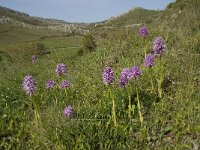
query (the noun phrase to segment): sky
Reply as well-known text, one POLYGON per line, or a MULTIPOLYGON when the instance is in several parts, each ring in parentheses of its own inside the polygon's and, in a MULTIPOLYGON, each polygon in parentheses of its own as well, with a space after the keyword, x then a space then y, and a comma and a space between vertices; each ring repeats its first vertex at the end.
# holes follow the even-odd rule
POLYGON ((146 9, 157 10, 162 10, 166 8, 166 7, 169 3, 175 1, 173 0, 0 0, 0 6, 3 6, 9 8, 27 13, 32 16, 36 16, 40 17, 58 19, 64 20, 70 22, 82 22, 89 23, 93 22, 102 21, 111 18, 112 16, 116 16, 128 11, 129 10, 136 7, 142 7, 146 9))

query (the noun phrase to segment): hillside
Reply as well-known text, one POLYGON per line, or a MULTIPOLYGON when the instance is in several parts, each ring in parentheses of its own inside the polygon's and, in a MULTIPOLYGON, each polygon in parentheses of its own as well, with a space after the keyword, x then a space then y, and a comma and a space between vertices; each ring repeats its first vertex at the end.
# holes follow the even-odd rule
POLYGON ((94 23, 93 22, 90 26, 91 31, 93 28, 95 33, 99 28, 100 30, 100 34, 102 29, 106 31, 104 32, 109 32, 109 30, 120 30, 120 28, 130 28, 134 29, 134 27, 138 27, 142 25, 147 25, 153 28, 154 29, 156 29, 152 27, 158 26, 156 25, 159 24, 158 28, 162 28, 162 30, 167 30, 168 28, 173 30, 176 31, 180 30, 184 30, 183 34, 189 33, 196 32, 199 30, 200 26, 200 14, 196 12, 200 11, 200 1, 196 0, 189 1, 187 0, 177 0, 176 2, 170 3, 164 11, 148 10, 141 8, 135 8, 118 16, 116 16, 102 22, 94 23))
POLYGON ((149 10, 141 8, 135 8, 133 9, 132 9, 126 13, 123 14, 116 17, 113 17, 107 21, 105 23, 106 26, 118 27, 122 27, 131 26, 129 27, 136 25, 136 26, 144 24, 148 24, 150 23, 159 16, 160 12, 161 11, 149 10))
POLYGON ((0 7, 0 27, 1 32, 3 32, 7 31, 7 27, 5 26, 14 26, 18 29, 24 29, 25 33, 28 28, 30 32, 32 31, 34 35, 34 31, 40 31, 38 32, 44 31, 53 33, 58 32, 66 34, 83 34, 86 32, 87 32, 84 28, 85 25, 83 24, 70 23, 60 20, 50 19, 46 19, 38 17, 33 17, 28 15, 28 14, 17 11, 3 7, 0 7))
POLYGON ((167 8, 158 18, 157 22, 161 22, 164 29, 169 28, 175 31, 176 32, 179 30, 184 31, 181 33, 186 34, 193 34, 197 32, 199 32, 200 24, 200 14, 198 13, 200 10, 200 1, 198 0, 190 0, 192 1, 184 0, 177 0, 176 2, 169 4, 167 8))
POLYGON ((85 24, 82 24, 70 23, 60 20, 52 19, 48 19, 37 17, 33 17, 28 15, 28 14, 10 9, 3 7, 0 6, 0 35, 1 33, 0 40, 0 44, 3 45, 16 44, 22 42, 32 42, 37 41, 44 38, 53 37, 63 36, 76 35, 82 35, 88 32, 88 31, 85 24))
MULTIPOLYGON (((0 115, 0 149, 4 150, 11 149, 19 150, 26 149, 39 149, 44 150, 48 149, 63 150, 69 149, 82 150, 92 149, 119 150, 163 150, 172 149, 183 150, 200 150, 200 70, 200 36, 199 15, 200 9, 199 0, 179 0, 170 4, 162 11, 153 11, 140 8, 134 9, 108 21, 90 24, 88 28, 92 36, 66 35, 62 32, 52 32, 46 37, 49 30, 43 30, 18 27, 13 29, 13 24, 0 25, 1 32, 0 43, 0 115), (139 30, 142 24, 148 28, 148 33, 144 37, 139 30), (89 48, 92 44, 97 49, 89 49, 80 54, 83 47, 89 48), (93 37, 96 41, 86 41, 84 37, 93 37), (27 40, 32 37, 36 38, 31 42, 27 40), (19 40, 15 41, 16 36, 19 40)), ((12 14, 11 18, 35 26, 31 22, 36 19, 38 26, 49 26, 49 22, 35 18, 23 21, 24 17, 31 17, 24 14, 20 14, 16 11, 17 17, 12 14)))

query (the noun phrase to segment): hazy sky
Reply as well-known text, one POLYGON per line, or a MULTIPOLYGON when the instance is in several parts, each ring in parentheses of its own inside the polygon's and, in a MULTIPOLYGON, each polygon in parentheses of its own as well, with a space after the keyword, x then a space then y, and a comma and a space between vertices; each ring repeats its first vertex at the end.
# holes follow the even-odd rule
POLYGON ((170 2, 175 1, 173 0, 0 0, 0 6, 8 7, 9 8, 27 13, 32 16, 38 16, 48 18, 60 19, 71 22, 92 22, 101 21, 120 14, 129 10, 135 7, 142 7, 148 9, 153 9, 155 10, 160 9, 160 10, 165 8, 170 2))

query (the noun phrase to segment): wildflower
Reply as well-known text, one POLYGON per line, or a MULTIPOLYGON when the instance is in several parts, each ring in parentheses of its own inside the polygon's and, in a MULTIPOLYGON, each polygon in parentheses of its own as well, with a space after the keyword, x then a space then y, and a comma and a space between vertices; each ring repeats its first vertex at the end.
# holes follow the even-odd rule
POLYGON ((62 63, 63 64, 58 64, 56 68, 56 73, 59 77, 59 75, 63 75, 67 74, 67 67, 62 63))
POLYGON ((120 80, 119 81, 119 85, 120 87, 124 87, 126 85, 128 81, 127 77, 129 72, 129 69, 128 68, 124 68, 121 73, 120 80))
POLYGON ((139 33, 141 37, 146 37, 148 34, 148 28, 146 26, 142 26, 141 28, 140 26, 139 33))
POLYGON ((145 58, 144 62, 144 66, 147 67, 152 67, 155 63, 155 56, 152 54, 148 54, 145 58))
POLYGON ((69 81, 65 80, 60 84, 62 85, 60 85, 62 89, 68 89, 69 90, 70 89, 70 85, 69 81))
POLYGON ((114 81, 114 73, 111 67, 106 67, 103 72, 103 74, 102 78, 104 83, 107 84, 112 84, 114 81))
POLYGON ((26 93, 26 94, 30 96, 34 93, 35 93, 36 89, 36 83, 32 76, 29 75, 25 77, 22 84, 23 88, 23 89, 26 93))
POLYGON ((154 55, 160 56, 164 54, 165 52, 165 47, 166 47, 164 43, 164 41, 162 37, 158 37, 154 40, 153 44, 153 48, 152 51, 154 55))
POLYGON ((142 72, 141 71, 137 66, 134 66, 129 70, 128 75, 127 77, 129 81, 131 79, 133 78, 136 78, 140 76, 142 72))
POLYGON ((67 117, 69 118, 73 117, 74 112, 72 107, 71 106, 67 106, 64 110, 63 114, 67 117))
POLYGON ((36 57, 34 54, 32 57, 32 63, 34 64, 35 63, 37 58, 36 57))
POLYGON ((55 86, 55 81, 53 80, 48 80, 47 84, 46 82, 46 87, 47 89, 52 88, 55 86))

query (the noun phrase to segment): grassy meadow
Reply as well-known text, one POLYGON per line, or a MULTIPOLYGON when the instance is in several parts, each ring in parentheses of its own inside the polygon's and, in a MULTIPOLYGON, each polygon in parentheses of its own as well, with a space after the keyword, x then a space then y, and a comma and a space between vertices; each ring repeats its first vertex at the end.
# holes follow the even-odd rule
MULTIPOLYGON (((68 36, 63 33, 50 33, 46 31, 23 31, 26 29, 12 29, 8 26, 0 25, 0 108, 0 149, 4 150, 11 149, 15 150, 32 149, 41 149, 64 150, 79 149, 83 150, 94 149, 156 149, 196 150, 200 149, 200 52, 200 23, 198 19, 199 2, 196 0, 191 1, 184 0, 185 3, 178 0, 177 2, 170 4, 166 10, 158 14, 159 17, 153 22, 148 20, 144 23, 148 28, 149 32, 148 36, 144 38, 138 34, 139 27, 129 28, 119 27, 121 23, 116 23, 117 28, 110 30, 98 27, 93 27, 91 34, 95 37, 97 47, 95 51, 81 55, 78 53, 83 46, 84 36, 72 35, 68 36), (148 68, 144 66, 144 57, 152 52, 153 42, 158 35, 162 37, 166 46, 166 53, 160 57, 156 57, 154 66, 148 68), (138 66, 142 73, 138 78, 130 80, 125 87, 119 87, 119 81, 122 69, 138 66), (36 82, 36 92, 29 96, 24 91, 22 85, 23 78, 30 74, 36 82), (108 66, 112 67, 114 78, 113 83, 106 85, 102 80, 102 76, 104 69, 108 66), (168 24, 171 19, 169 14, 173 13, 177 14, 179 6, 182 6, 181 22, 175 20, 168 24), (56 66, 62 63, 67 66, 67 75, 56 75, 56 66), (67 106, 73 107, 73 117, 68 117, 62 113, 67 106), (70 89, 65 89, 60 88, 60 83, 67 79, 70 83, 70 89), (42 44, 45 48, 45 54, 38 55, 37 43, 42 44), (46 84, 49 79, 54 80, 56 84, 53 88, 47 89, 46 84), (31 56, 36 55, 36 62, 32 63, 31 56), (190 15, 190 19, 184 18, 185 14, 190 15), (192 19, 196 24, 189 23, 192 19), (182 4, 187 3, 187 7, 182 4), (188 13, 192 9, 193 13, 188 13)), ((116 24, 113 20, 112 24, 116 24)))

